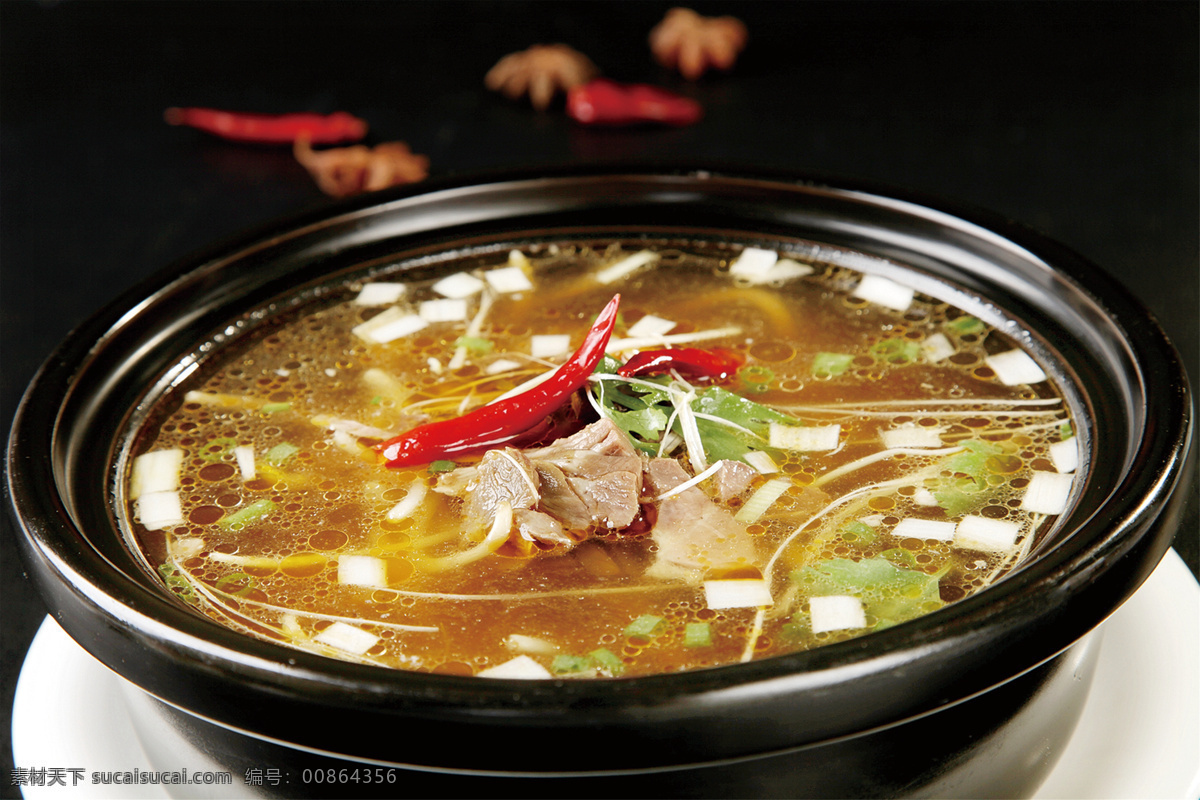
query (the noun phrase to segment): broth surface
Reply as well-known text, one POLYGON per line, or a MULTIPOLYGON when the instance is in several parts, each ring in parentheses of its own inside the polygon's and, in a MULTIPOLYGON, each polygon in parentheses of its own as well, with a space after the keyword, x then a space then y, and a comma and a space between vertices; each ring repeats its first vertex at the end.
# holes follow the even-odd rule
POLYGON ((128 516, 144 553, 176 595, 201 613, 244 632, 326 655, 402 669, 515 677, 616 677, 695 669, 812 648, 902 623, 978 591, 1016 565, 1066 508, 1080 454, 1062 392, 1014 341, 973 316, 891 280, 804 254, 699 242, 545 245, 465 256, 448 284, 383 273, 293 312, 224 351, 162 401, 132 445, 128 516), (462 416, 546 373, 570 357, 605 304, 619 291, 622 303, 606 360, 556 418, 574 432, 610 419, 639 462, 633 523, 615 526, 613 513, 539 537, 517 521, 564 521, 548 494, 561 473, 574 493, 611 491, 603 480, 571 471, 599 450, 550 457, 551 439, 490 454, 388 468, 374 445, 424 423, 462 416), (732 354, 725 378, 677 372, 621 379, 615 369, 635 353, 667 347, 732 354), (497 502, 483 473, 508 470, 522 463, 532 502, 520 482, 497 502))

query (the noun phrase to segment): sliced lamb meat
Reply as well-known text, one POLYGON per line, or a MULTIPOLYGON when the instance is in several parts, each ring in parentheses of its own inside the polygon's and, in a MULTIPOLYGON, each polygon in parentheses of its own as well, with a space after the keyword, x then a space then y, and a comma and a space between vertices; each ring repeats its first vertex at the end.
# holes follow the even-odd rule
POLYGON ((526 451, 530 458, 551 458, 560 453, 581 450, 586 450, 608 456, 637 456, 638 452, 633 446, 626 435, 609 419, 603 418, 589 425, 572 435, 556 441, 544 447, 526 451))
POLYGON ((638 459, 636 471, 616 471, 593 478, 567 476, 569 485, 586 505, 595 524, 609 530, 618 530, 631 524, 639 512, 642 481, 641 463, 638 459))
MULTIPOLYGON (((737 521, 730 512, 714 502, 698 487, 692 487, 659 502, 657 518, 651 534, 658 547, 655 564, 649 573, 667 577, 701 577, 705 572, 743 569, 757 564, 757 555, 753 540, 743 524, 737 521)), ((650 461, 646 476, 647 487, 657 497, 684 482, 690 477, 674 459, 659 459, 650 461)))
POLYGON ((588 529, 592 524, 592 515, 588 505, 578 494, 563 471, 550 462, 540 462, 535 468, 538 473, 542 493, 539 509, 553 516, 570 529, 588 529))
MULTIPOLYGON (((507 448, 487 452, 477 466, 458 469, 439 477, 437 491, 464 499, 464 518, 479 526, 493 519, 499 500, 506 500, 515 511, 526 509, 549 515, 560 524, 558 534, 546 534, 540 541, 571 542, 582 541, 592 531, 618 530, 631 524, 639 516, 643 460, 621 431, 607 420, 602 420, 545 447, 523 451, 507 448)), ((551 530, 542 520, 528 527, 528 537, 540 538, 536 532, 551 530)))
POLYGON ((622 431, 607 419, 602 419, 545 447, 524 451, 542 479, 542 503, 539 508, 555 516, 572 529, 596 526, 602 529, 617 530, 631 524, 638 514, 642 482, 643 459, 622 431))
POLYGON ((514 518, 519 534, 525 539, 554 546, 572 547, 576 544, 576 540, 566 533, 562 524, 552 516, 546 513, 526 509, 522 509, 514 512, 514 518))
POLYGON ((539 499, 539 479, 535 469, 520 451, 512 448, 487 451, 475 469, 476 473, 466 493, 466 514, 471 520, 493 519, 499 501, 507 501, 513 510, 534 508, 539 499))
POLYGON ((720 467, 713 477, 713 485, 718 499, 724 503, 744 493, 759 472, 742 461, 723 460, 720 467))

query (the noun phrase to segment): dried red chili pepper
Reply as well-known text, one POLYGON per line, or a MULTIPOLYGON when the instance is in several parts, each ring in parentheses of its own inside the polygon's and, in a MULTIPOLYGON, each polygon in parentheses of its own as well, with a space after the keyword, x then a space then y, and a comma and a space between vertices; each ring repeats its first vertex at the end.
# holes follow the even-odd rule
POLYGON ((618 370, 618 376, 633 377, 665 374, 673 371, 686 378, 722 380, 736 372, 745 360, 743 355, 731 350, 720 348, 706 350, 693 348, 672 348, 641 351, 630 358, 618 370))
POLYGON ((641 84, 621 84, 611 80, 601 78, 569 90, 567 94, 566 109, 569 116, 581 123, 592 125, 632 125, 650 122, 679 126, 695 123, 703 116, 702 106, 696 101, 657 87, 641 84))
POLYGON ((306 137, 310 143, 331 144, 361 140, 367 134, 367 122, 344 112, 323 115, 312 113, 298 113, 275 115, 235 112, 196 107, 178 108, 172 107, 163 112, 167 124, 192 127, 226 139, 242 142, 272 144, 293 144, 298 138, 306 137))
POLYGON ((546 381, 516 396, 489 404, 461 417, 422 425, 376 446, 389 467, 426 463, 434 460, 475 454, 522 439, 534 428, 545 424, 547 418, 584 385, 604 354, 615 323, 620 296, 616 294, 600 314, 577 351, 546 381))

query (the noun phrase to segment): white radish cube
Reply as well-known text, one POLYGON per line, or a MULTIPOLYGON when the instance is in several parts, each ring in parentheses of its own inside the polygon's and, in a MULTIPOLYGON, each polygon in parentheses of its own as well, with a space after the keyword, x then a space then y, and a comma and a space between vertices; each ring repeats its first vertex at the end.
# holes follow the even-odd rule
POLYGON ((355 298, 355 304, 365 306, 375 306, 390 305, 398 301, 406 293, 406 285, 401 283, 387 282, 378 282, 365 285, 355 298))
POLYGON ((337 561, 337 579, 339 584, 381 588, 387 586, 387 577, 386 562, 377 557, 365 555, 340 555, 337 561))
POLYGON ((614 282, 658 260, 659 254, 649 250, 642 250, 616 262, 597 273, 596 278, 599 283, 606 284, 614 282))
POLYGON ((460 299, 469 297, 481 291, 484 287, 484 282, 469 273, 460 272, 448 276, 436 282, 432 287, 433 291, 447 298, 460 299))
POLYGON ((558 652, 558 648, 552 643, 544 639, 522 634, 511 634, 504 639, 505 648, 512 652, 525 654, 552 655, 558 652))
POLYGON ((383 344, 412 334, 426 327, 429 323, 419 316, 412 314, 397 307, 392 307, 353 328, 352 332, 361 338, 370 342, 383 344))
POLYGON ((708 608, 713 609, 756 607, 772 605, 771 593, 766 581, 759 579, 720 579, 707 581, 703 584, 708 608))
POLYGON ((939 506, 939 502, 932 492, 925 488, 917 489, 912 498, 914 504, 926 507, 935 507, 939 506))
POLYGON ((651 338, 664 335, 674 328, 677 323, 648 313, 627 329, 628 336, 632 338, 651 338))
POLYGON ((1018 350, 1011 350, 986 357, 985 362, 995 373, 998 379, 1005 385, 1035 384, 1045 380, 1047 376, 1038 364, 1025 352, 1018 350))
POLYGON ((148 452, 138 456, 133 460, 130 484, 130 496, 134 501, 144 494, 159 492, 173 491, 178 488, 178 480, 184 454, 183 449, 169 449, 148 452))
POLYGON ((1069 474, 1044 472, 1034 472, 1022 500, 1021 508, 1030 512, 1052 515, 1061 514, 1066 510, 1073 482, 1073 475, 1069 474))
POLYGON ((956 350, 954 346, 944 334, 940 333, 935 333, 924 340, 921 344, 921 349, 926 359, 932 363, 944 360, 950 356, 955 354, 956 350))
POLYGON ((892 534, 898 538, 913 538, 931 540, 950 541, 955 537, 956 526, 954 522, 923 519, 919 518, 907 518, 900 521, 893 529, 892 534))
POLYGON ((526 655, 521 655, 493 667, 488 668, 476 673, 476 677, 499 679, 547 679, 553 677, 549 671, 533 659, 526 655))
POLYGON ((915 293, 913 289, 901 285, 889 279, 875 275, 865 275, 853 292, 853 296, 899 311, 906 311, 911 304, 915 293))
POLYGON ((933 448, 940 447, 943 443, 940 435, 946 429, 907 424, 880 432, 880 439, 886 449, 905 448, 933 448))
POLYGON ((787 280, 808 275, 814 271, 811 265, 802 263, 791 259, 780 259, 767 273, 766 277, 771 281, 780 281, 787 280))
POLYGON ((802 451, 813 452, 834 450, 839 446, 840 425, 818 426, 796 426, 771 423, 769 429, 769 443, 772 448, 794 451, 802 451))
POLYGON ((331 624, 314 637, 315 641, 345 652, 360 655, 366 652, 379 641, 379 637, 362 629, 339 621, 331 624))
POLYGON ((530 350, 533 357, 538 358, 546 358, 564 354, 570 352, 570 336, 566 334, 544 334, 531 336, 530 350))
POLYGON ((1051 460, 1056 470, 1060 473, 1070 473, 1075 471, 1079 464, 1079 452, 1076 438, 1072 438, 1054 443, 1048 448, 1051 460))
POLYGON ((778 252, 752 247, 746 247, 730 266, 730 274, 737 277, 746 278, 753 281, 765 280, 767 275, 778 262, 778 252))
POLYGON ((811 627, 814 634, 836 630, 864 628, 867 624, 865 612, 860 598, 848 595, 810 597, 809 602, 811 627))
POLYGON ((520 266, 513 265, 492 270, 484 274, 485 281, 498 293, 515 293, 533 289, 533 285, 524 271, 520 266))
POLYGON ((151 531, 161 530, 169 526, 184 524, 185 520, 182 510, 181 501, 177 491, 159 491, 142 494, 136 502, 136 511, 140 522, 145 529, 151 531))
POLYGON ((256 475, 256 461, 253 447, 249 446, 238 446, 233 449, 234 455, 239 468, 240 474, 243 481, 249 481, 254 479, 256 475))
POLYGON ((418 311, 421 318, 432 323, 465 321, 468 316, 467 304, 465 299, 454 299, 443 299, 423 301, 420 305, 418 311))
POLYGON ((1020 530, 1020 525, 1012 521, 988 518, 972 515, 966 517, 958 523, 953 544, 964 549, 978 550, 988 552, 1005 552, 1013 548, 1020 530))
POLYGON ((170 548, 176 558, 185 560, 194 557, 198 556, 205 550, 205 543, 203 539, 199 537, 181 537, 174 540, 170 548))
POLYGON ((491 363, 485 368, 485 372, 490 375, 498 374, 514 370, 520 368, 522 364, 516 361, 508 359, 497 359, 491 363))

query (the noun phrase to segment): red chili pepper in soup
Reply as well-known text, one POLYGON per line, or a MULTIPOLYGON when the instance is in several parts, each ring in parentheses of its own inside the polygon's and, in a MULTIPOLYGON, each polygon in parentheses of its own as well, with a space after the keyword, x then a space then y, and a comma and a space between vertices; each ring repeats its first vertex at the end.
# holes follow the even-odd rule
POLYGON ((641 351, 630 358, 617 371, 621 377, 641 377, 675 372, 684 378, 722 380, 735 373, 745 361, 743 354, 727 349, 670 348, 641 351))
POLYGON ((533 428, 544 424, 547 418, 585 384, 604 354, 616 321, 620 297, 616 294, 599 315, 578 350, 546 380, 518 395, 486 405, 464 416, 423 425, 375 446, 391 468, 475 454, 520 440, 533 428))
POLYGON ((277 115, 235 112, 206 108, 187 107, 166 109, 164 119, 168 124, 192 127, 229 140, 252 143, 277 144, 291 144, 302 137, 315 144, 331 144, 361 140, 367 134, 367 122, 344 112, 337 112, 327 115, 312 113, 296 113, 277 115))
POLYGON ((566 105, 568 115, 582 124, 615 126, 633 125, 649 122, 680 126, 696 123, 703 115, 702 106, 696 101, 657 87, 643 84, 623 84, 607 79, 597 79, 568 91, 566 105))

